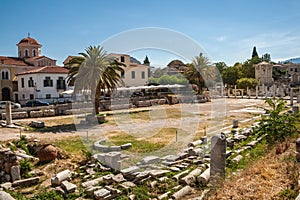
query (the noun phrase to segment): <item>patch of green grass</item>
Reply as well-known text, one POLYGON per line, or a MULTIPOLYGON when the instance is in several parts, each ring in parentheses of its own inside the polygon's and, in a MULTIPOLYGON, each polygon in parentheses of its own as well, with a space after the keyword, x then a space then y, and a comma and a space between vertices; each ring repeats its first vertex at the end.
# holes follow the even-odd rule
POLYGON ((77 138, 71 138, 73 139, 67 138, 68 139, 59 140, 53 143, 56 145, 56 146, 66 151, 67 153, 79 155, 84 155, 85 153, 83 152, 87 150, 87 148, 79 137, 75 137, 77 138))
POLYGON ((143 153, 150 152, 158 150, 163 147, 164 147, 164 145, 159 143, 151 143, 144 140, 136 140, 135 137, 131 136, 132 135, 121 134, 121 135, 110 137, 110 141, 115 145, 122 145, 128 143, 132 143, 132 146, 128 151, 139 153, 143 153))
POLYGON ((238 163, 230 162, 231 160, 231 158, 233 158, 237 155, 235 155, 232 157, 229 157, 227 166, 226 171, 227 169, 227 174, 230 174, 238 169, 243 169, 247 166, 255 161, 260 158, 268 152, 268 147, 265 140, 262 140, 261 142, 257 144, 254 148, 246 150, 241 154, 243 157, 243 159, 238 163), (248 153, 248 156, 244 156, 247 155, 248 153))
POLYGON ((297 190, 287 189, 283 189, 277 196, 282 200, 286 200, 295 199, 297 198, 298 192, 297 190))
POLYGON ((135 186, 137 187, 133 188, 133 194, 135 195, 135 199, 142 200, 149 200, 150 198, 150 193, 149 195, 147 187, 143 186, 135 186))

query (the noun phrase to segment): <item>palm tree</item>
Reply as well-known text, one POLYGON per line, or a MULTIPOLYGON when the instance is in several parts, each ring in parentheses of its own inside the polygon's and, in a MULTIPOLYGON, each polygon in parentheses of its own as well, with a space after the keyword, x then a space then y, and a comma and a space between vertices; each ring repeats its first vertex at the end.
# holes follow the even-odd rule
POLYGON ((187 79, 196 84, 197 84, 198 88, 198 91, 199 95, 202 91, 202 87, 203 88, 205 84, 204 82, 206 81, 206 85, 211 84, 209 83, 213 80, 215 80, 215 73, 216 75, 214 68, 215 68, 211 63, 207 57, 203 56, 203 54, 201 53, 193 59, 191 64, 187 64, 187 70, 185 71, 185 75, 187 78, 187 79))
POLYGON ((98 46, 89 46, 84 53, 79 53, 80 56, 72 58, 67 65, 70 69, 68 77, 68 83, 70 84, 74 83, 74 92, 76 93, 89 91, 90 89, 91 93, 92 101, 94 105, 94 110, 95 114, 99 114, 100 100, 101 91, 105 94, 110 94, 119 84, 123 84, 121 77, 121 75, 124 71, 121 66, 125 66, 124 64, 120 63, 113 58, 108 56, 108 54, 104 51, 102 47, 98 46))

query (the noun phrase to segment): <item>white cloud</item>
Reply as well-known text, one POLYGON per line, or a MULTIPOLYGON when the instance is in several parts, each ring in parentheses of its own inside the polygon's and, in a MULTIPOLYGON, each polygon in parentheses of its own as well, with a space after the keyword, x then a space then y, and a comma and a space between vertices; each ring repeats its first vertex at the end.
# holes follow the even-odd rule
POLYGON ((226 36, 220 36, 216 38, 217 41, 222 42, 226 40, 226 36))

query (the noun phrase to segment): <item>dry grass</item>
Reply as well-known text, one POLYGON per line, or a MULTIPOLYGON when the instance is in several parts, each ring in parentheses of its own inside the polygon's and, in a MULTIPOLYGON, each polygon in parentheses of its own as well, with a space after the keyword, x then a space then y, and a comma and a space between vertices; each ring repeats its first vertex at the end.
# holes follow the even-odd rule
POLYGON ((218 199, 246 200, 259 199, 265 200, 272 199, 287 199, 283 196, 279 196, 287 189, 291 188, 295 182, 294 178, 298 176, 299 164, 295 164, 295 152, 294 154, 295 144, 292 142, 288 150, 282 154, 278 155, 276 153, 276 148, 273 148, 270 153, 269 153, 259 160, 252 163, 243 170, 238 172, 230 178, 224 182, 223 187, 217 189, 217 193, 208 198, 209 200, 218 199), (298 168, 295 171, 295 167, 298 168))

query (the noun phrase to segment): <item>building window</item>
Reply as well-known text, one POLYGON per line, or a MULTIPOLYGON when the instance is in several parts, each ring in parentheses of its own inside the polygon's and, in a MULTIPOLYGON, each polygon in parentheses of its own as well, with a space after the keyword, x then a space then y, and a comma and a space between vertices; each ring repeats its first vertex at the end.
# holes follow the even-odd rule
POLYGON ((34 99, 34 94, 30 94, 30 100, 34 99))
POLYGON ((121 62, 125 62, 125 57, 123 56, 121 56, 121 62))
POLYGON ((124 80, 125 76, 125 72, 123 71, 121 71, 121 78, 123 78, 124 80))
POLYGON ((25 99, 25 94, 22 94, 22 98, 25 99))
POLYGON ((19 51, 19 57, 21 57, 21 51, 19 51))
POLYGON ((9 77, 10 75, 8 70, 7 69, 3 69, 5 70, 2 70, 1 75, 2 80, 9 80, 10 78, 9 77))
POLYGON ((143 70, 141 73, 141 78, 144 79, 145 79, 145 72, 143 70))
POLYGON ((46 94, 46 99, 51 99, 51 94, 46 94))
POLYGON ((51 80, 51 77, 45 77, 44 83, 44 87, 53 87, 53 80, 51 80))
POLYGON ((32 53, 32 54, 35 58, 36 54, 36 50, 34 49, 32 53))
POLYGON ((28 81, 28 87, 34 87, 34 82, 31 76, 28 81))
POLYGON ((131 71, 131 78, 134 79, 135 79, 135 71, 131 71))
POLYGON ((25 57, 28 57, 28 49, 27 49, 23 52, 25 52, 25 57))
POLYGON ((24 88, 24 78, 21 78, 21 87, 24 88))
POLYGON ((58 77, 57 84, 57 89, 66 89, 66 86, 65 81, 63 77, 58 77))
POLYGON ((293 71, 293 68, 290 68, 290 71, 293 71))
POLYGON ((295 72, 298 72, 298 68, 295 68, 295 72))

